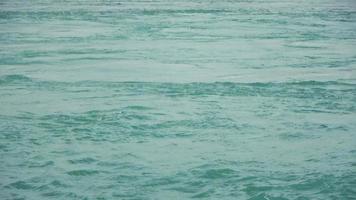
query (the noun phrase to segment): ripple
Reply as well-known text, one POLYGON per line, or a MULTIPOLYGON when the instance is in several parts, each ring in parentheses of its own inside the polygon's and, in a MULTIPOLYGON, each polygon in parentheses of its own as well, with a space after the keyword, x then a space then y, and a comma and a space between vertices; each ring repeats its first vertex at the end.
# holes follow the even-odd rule
POLYGON ((93 163, 97 161, 96 159, 90 157, 86 157, 86 158, 77 159, 73 160, 68 160, 69 163, 74 164, 89 164, 93 163))
POLYGON ((35 189, 36 187, 29 183, 25 181, 17 181, 13 183, 12 182, 9 186, 8 184, 8 187, 17 188, 15 189, 30 190, 35 189))
POLYGON ((355 120, 356 106, 355 43, 356 35, 355 26, 356 12, 352 0, 326 1, 227 0, 215 1, 190 0, 174 1, 94 1, 90 0, 70 1, 43 0, 23 1, 0 0, 0 199, 352 199, 356 196, 355 185, 355 120))
POLYGON ((68 175, 73 176, 90 176, 95 175, 100 173, 100 171, 98 170, 86 170, 82 169, 84 170, 74 170, 67 172, 68 175))
POLYGON ((18 74, 14 74, 10 75, 0 76, 0 85, 14 83, 22 83, 31 82, 32 80, 32 79, 26 76, 18 74))

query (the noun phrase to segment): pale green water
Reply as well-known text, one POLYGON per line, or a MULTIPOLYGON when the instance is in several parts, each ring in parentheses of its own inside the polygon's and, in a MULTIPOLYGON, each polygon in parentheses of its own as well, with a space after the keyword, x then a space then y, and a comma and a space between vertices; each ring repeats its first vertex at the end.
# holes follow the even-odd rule
POLYGON ((266 0, 252 1, 197 1, 93 1, 57 1, 53 0, 21 1, 0 0, 0 199, 229 199, 356 199, 356 4, 353 0, 281 1, 266 0))

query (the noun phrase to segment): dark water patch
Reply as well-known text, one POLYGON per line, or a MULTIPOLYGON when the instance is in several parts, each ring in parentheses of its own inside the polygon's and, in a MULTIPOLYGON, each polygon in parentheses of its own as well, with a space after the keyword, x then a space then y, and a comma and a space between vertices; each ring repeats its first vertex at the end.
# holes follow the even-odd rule
POLYGON ((158 15, 162 14, 166 15, 179 14, 209 14, 211 15, 223 13, 228 13, 232 11, 221 9, 173 9, 175 10, 171 9, 147 9, 145 10, 141 10, 131 11, 135 13, 135 14, 146 15, 158 15))
MULTIPOLYGON (((323 47, 319 46, 302 45, 301 45, 291 45, 289 44, 284 46, 294 48, 301 49, 323 49, 323 47)), ((312 58, 316 59, 316 57, 306 56, 307 58, 314 59, 312 58)))
POLYGON ((78 194, 78 192, 66 192, 64 195, 66 200, 67 199, 84 199, 82 200, 86 199, 90 199, 89 198, 87 195, 83 194, 78 194))
POLYGON ((15 182, 10 184, 5 187, 7 187, 19 189, 26 190, 32 190, 36 188, 37 187, 25 181, 17 181, 15 182))
MULTIPOLYGON (((318 104, 325 102, 328 107, 327 112, 333 112, 335 111, 342 112, 346 111, 351 112, 356 109, 352 104, 345 104, 344 101, 353 101, 356 97, 356 90, 355 84, 339 82, 334 81, 330 82, 307 81, 276 83, 240 83, 226 82, 204 83, 164 83, 142 82, 104 82, 90 81, 72 82, 34 81, 30 79, 32 82, 26 82, 26 87, 31 90, 68 92, 72 93, 74 88, 85 87, 88 94, 102 88, 114 94, 104 98, 113 98, 114 96, 131 95, 135 96, 150 95, 163 95, 170 98, 193 97, 224 96, 228 97, 241 96, 251 97, 256 96, 262 97, 310 99, 318 100, 318 104), (344 102, 338 105, 339 100, 344 102), (331 101, 335 106, 331 107, 331 101)), ((63 122, 74 125, 99 122, 109 115, 100 111, 89 111, 82 116, 60 114, 44 116, 41 120, 50 119, 59 123, 63 122)), ((140 119, 145 120, 150 120, 149 115, 136 113, 141 111, 145 112, 152 108, 139 105, 133 105, 120 110, 108 110, 107 113, 114 112, 121 117, 136 120, 140 119), (127 115, 122 111, 128 111, 127 115)), ((24 84, 19 80, 15 78, 12 83, 20 84, 24 84)), ((90 99, 81 96, 81 100, 90 99)), ((117 118, 113 114, 111 117, 117 118)), ((103 121, 109 121, 107 118, 103 121)))
POLYGON ((127 115, 124 115, 123 118, 127 120, 139 120, 143 121, 151 119, 150 117, 144 115, 136 114, 131 114, 127 115))
POLYGON ((31 135, 31 133, 33 133, 32 127, 25 125, 27 124, 22 124, 19 122, 14 122, 10 124, 11 123, 3 122, 3 120, 0 126, 1 135, 0 133, 0 139, 4 139, 2 140, 7 141, 17 142, 22 141, 22 139, 26 138, 27 135, 31 135))
POLYGON ((138 106, 129 106, 124 108, 124 110, 135 110, 140 111, 153 110, 153 108, 145 106, 141 106, 137 105, 138 106))
POLYGON ((1 19, 11 20, 20 19, 24 18, 28 20, 33 20, 37 21, 46 19, 47 20, 59 19, 64 20, 73 20, 77 19, 88 20, 93 20, 97 19, 97 17, 94 12, 87 11, 81 10, 64 10, 62 11, 1 11, 0 18, 1 19))
POLYGON ((144 195, 141 195, 137 193, 138 192, 134 190, 132 191, 120 191, 122 192, 117 191, 113 192, 112 197, 117 198, 123 199, 121 198, 130 199, 142 199, 144 195))
POLYGON ((115 175, 115 176, 110 178, 110 180, 112 180, 116 182, 117 183, 125 183, 134 182, 139 180, 142 178, 138 175, 126 175, 122 174, 124 175, 115 175))
MULTIPOLYGON (((61 113, 46 115, 39 117, 39 121, 44 121, 41 123, 52 123, 65 124, 73 127, 77 126, 86 125, 92 125, 98 123, 104 122, 104 119, 107 123, 109 122, 119 118, 120 111, 116 110, 106 110, 100 111, 96 110, 94 111, 90 111, 82 113, 75 113, 61 114, 61 113)), ((88 129, 84 127, 75 127, 77 128, 72 130, 75 132, 85 131, 89 131, 92 129, 88 129)))
POLYGON ((322 136, 318 135, 315 135, 315 134, 311 132, 308 134, 309 133, 299 132, 295 132, 285 133, 279 134, 279 138, 283 140, 287 140, 296 142, 300 140, 312 139, 316 139, 322 136))
MULTIPOLYGON (((340 91, 347 90, 355 92, 355 88, 355 84, 332 81, 325 82, 313 81, 286 82, 280 83, 267 82, 253 83, 216 82, 212 83, 177 83, 133 82, 108 82, 86 81, 76 82, 70 83, 68 82, 40 81, 41 84, 34 84, 28 86, 42 87, 44 88, 56 85, 58 87, 51 87, 57 89, 63 88, 61 90, 66 88, 70 89, 74 87, 85 87, 90 88, 94 87, 99 88, 105 88, 109 89, 112 88, 119 92, 120 91, 134 92, 138 94, 147 94, 158 93, 175 96, 188 95, 232 95, 254 95, 273 91, 285 93, 285 89, 305 89, 306 92, 309 89, 313 90, 327 91, 331 86, 336 87, 335 91, 340 91), (309 88, 301 88, 304 86, 309 88)), ((24 80, 22 76, 14 76, 14 81, 21 77, 20 80, 24 80)), ((11 81, 12 77, 13 76, 9 76, 11 81)), ((32 80, 30 79, 25 79, 26 80, 32 80)))
POLYGON ((333 114, 347 114, 348 112, 336 110, 336 108, 333 112, 333 110, 328 110, 312 109, 299 109, 294 111, 297 113, 318 113, 333 114))
POLYGON ((80 133, 87 134, 91 134, 93 131, 93 129, 87 128, 73 128, 72 127, 71 132, 82 134, 80 133))
POLYGON ((54 187, 57 188, 66 188, 71 187, 71 186, 62 182, 58 180, 53 180, 53 181, 49 183, 49 185, 54 187))
POLYGON ((78 125, 85 123, 89 123, 92 121, 79 117, 80 118, 71 115, 59 114, 52 114, 50 115, 46 115, 42 117, 38 118, 42 121, 51 121, 57 123, 65 124, 69 126, 78 125))
POLYGON ((192 173, 197 175, 201 178, 210 179, 216 179, 231 178, 238 175, 237 174, 236 171, 235 171, 231 169, 228 168, 224 169, 213 169, 198 171, 192 171, 192 173))
POLYGON ((42 10, 20 11, 4 10, 0 12, 0 20, 6 20, 7 22, 11 21, 16 22, 19 20, 29 22, 27 21, 33 22, 34 21, 38 23, 49 20, 53 21, 56 20, 81 20, 89 22, 113 23, 113 20, 107 20, 112 18, 123 19, 128 19, 132 18, 136 16, 146 16, 169 15, 210 15, 227 14, 232 12, 226 9, 196 9, 192 8, 190 9, 120 9, 116 12, 111 10, 100 11, 96 10, 68 9, 59 11, 55 10, 51 10, 47 11, 42 10))
POLYGON ((52 191, 50 192, 46 192, 41 194, 41 196, 48 198, 48 197, 53 198, 58 198, 65 195, 65 193, 58 191, 52 191))
POLYGON ((10 75, 0 76, 0 85, 2 85, 14 83, 24 83, 31 82, 32 80, 32 79, 26 76, 17 74, 14 74, 10 75))
POLYGON ((86 157, 86 158, 77 159, 73 160, 68 160, 69 163, 74 164, 89 164, 93 163, 97 161, 96 159, 90 157, 86 157))
POLYGON ((67 172, 68 175, 73 176, 90 176, 99 174, 101 172, 98 170, 86 170, 82 169, 84 170, 74 170, 67 172))
POLYGON ((308 162, 317 163, 321 161, 317 159, 309 158, 311 159, 307 159, 304 161, 308 162))
POLYGON ((351 59, 345 59, 331 60, 321 61, 318 59, 313 59, 308 62, 297 63, 295 64, 291 64, 287 65, 290 67, 297 68, 338 68, 343 68, 351 66, 355 64, 356 62, 356 60, 353 58, 349 58, 351 59))

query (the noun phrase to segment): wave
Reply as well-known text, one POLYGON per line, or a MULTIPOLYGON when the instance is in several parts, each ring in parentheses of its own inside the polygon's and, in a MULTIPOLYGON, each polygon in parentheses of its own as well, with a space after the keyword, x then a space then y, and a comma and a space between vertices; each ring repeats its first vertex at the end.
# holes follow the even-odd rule
POLYGON ((12 75, 8 75, 0 76, 0 85, 5 84, 13 83, 26 82, 31 82, 32 80, 32 79, 26 76, 17 74, 10 74, 12 75))
POLYGON ((325 86, 330 85, 334 85, 355 86, 356 83, 351 83, 343 81, 317 81, 313 80, 299 81, 275 82, 253 82, 249 83, 243 82, 223 82, 219 81, 211 82, 187 82, 183 83, 167 82, 153 82, 131 81, 106 81, 88 80, 71 82, 57 81, 42 80, 36 79, 20 74, 10 74, 6 75, 0 76, 0 83, 2 84, 18 82, 34 82, 48 84, 64 84, 69 86, 94 85, 98 86, 101 85, 105 86, 126 85, 140 85, 163 86, 171 86, 171 87, 180 85, 183 86, 213 86, 211 85, 220 86, 224 86, 226 87, 239 85, 244 86, 268 87, 270 86, 293 85, 303 85, 307 86, 314 85, 325 86))

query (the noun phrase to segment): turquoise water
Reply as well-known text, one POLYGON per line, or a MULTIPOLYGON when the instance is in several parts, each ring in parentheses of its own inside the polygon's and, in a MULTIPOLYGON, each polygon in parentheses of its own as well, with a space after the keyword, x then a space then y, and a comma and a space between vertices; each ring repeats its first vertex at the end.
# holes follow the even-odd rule
POLYGON ((210 1, 198 0, 111 1, 97 0, 66 1, 44 0, 20 1, 0 0, 0 199, 180 199, 299 199, 356 199, 356 3, 352 0, 282 0, 235 0, 210 1))

